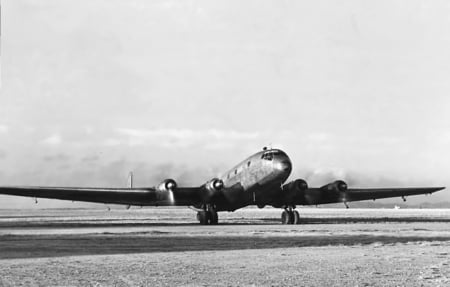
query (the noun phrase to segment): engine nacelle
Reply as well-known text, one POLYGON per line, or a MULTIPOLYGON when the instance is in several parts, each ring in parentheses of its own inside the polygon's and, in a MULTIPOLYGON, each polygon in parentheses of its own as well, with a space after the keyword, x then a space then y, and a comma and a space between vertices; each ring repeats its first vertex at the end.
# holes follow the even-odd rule
POLYGON ((299 179, 292 181, 287 184, 283 186, 283 191, 296 193, 301 192, 303 192, 308 189, 308 185, 306 181, 302 179, 299 179))
POLYGON ((346 183, 344 181, 340 180, 337 180, 333 182, 321 187, 320 189, 327 192, 343 192, 347 191, 348 187, 346 183))
POLYGON ((222 190, 224 186, 224 184, 222 180, 217 178, 214 178, 205 184, 205 187, 209 192, 214 193, 218 192, 222 190))
POLYGON ((163 181, 155 188, 159 191, 164 192, 172 191, 176 189, 177 187, 177 183, 172 179, 167 179, 163 181))
POLYGON ((281 200, 281 204, 284 205, 293 205, 297 203, 298 204, 303 201, 304 201, 305 194, 307 189, 308 189, 308 185, 305 180, 301 179, 297 179, 297 180, 292 181, 282 186, 283 195, 281 200))
POLYGON ((217 178, 213 178, 213 179, 204 184, 204 186, 203 186, 205 191, 204 196, 204 200, 208 202, 212 201, 212 199, 220 193, 224 186, 224 184, 222 180, 217 178))

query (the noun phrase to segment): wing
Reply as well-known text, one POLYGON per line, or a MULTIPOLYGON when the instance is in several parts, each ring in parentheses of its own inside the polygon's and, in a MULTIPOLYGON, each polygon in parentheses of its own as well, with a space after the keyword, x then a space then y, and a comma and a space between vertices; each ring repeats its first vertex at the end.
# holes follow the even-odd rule
POLYGON ((368 200, 372 200, 384 198, 401 197, 413 195, 428 194, 444 189, 444 187, 427 187, 423 188, 370 188, 366 189, 360 188, 352 188, 342 192, 338 191, 325 191, 319 188, 312 188, 307 190, 304 198, 306 205, 311 205, 331 203, 346 202, 368 200))
POLYGON ((339 180, 319 188, 309 188, 305 185, 301 185, 302 180, 297 180, 282 186, 283 195, 282 200, 276 204, 281 206, 286 205, 314 205, 332 203, 356 201, 381 199, 382 198, 401 197, 413 195, 430 194, 445 188, 446 187, 429 187, 407 188, 347 188, 347 184, 344 182, 339 180))
POLYGON ((177 188, 174 190, 165 190, 161 191, 154 188, 95 188, 73 187, 33 187, 13 186, 11 187, 0 187, 0 194, 40 198, 45 198, 65 200, 117 204, 148 206, 179 205, 185 206, 197 204, 201 202, 202 188, 177 188))
POLYGON ((345 193, 343 197, 344 200, 349 201, 374 200, 375 199, 397 197, 401 197, 413 195, 427 194, 431 194, 440 190, 444 189, 446 187, 426 187, 422 188, 386 188, 378 189, 374 188, 368 189, 348 189, 345 193))

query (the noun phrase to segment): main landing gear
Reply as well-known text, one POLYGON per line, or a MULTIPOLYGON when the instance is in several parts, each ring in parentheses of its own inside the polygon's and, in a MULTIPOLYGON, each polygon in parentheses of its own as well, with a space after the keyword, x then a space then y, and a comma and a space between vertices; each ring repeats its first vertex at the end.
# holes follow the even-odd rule
POLYGON ((281 220, 282 224, 298 224, 300 223, 300 219, 299 212, 295 210, 295 206, 287 206, 289 207, 285 207, 285 208, 281 215, 281 220))
POLYGON ((204 210, 200 211, 197 212, 197 218, 199 221, 201 225, 217 225, 218 223, 218 214, 214 207, 215 206, 208 205, 204 207, 204 210))

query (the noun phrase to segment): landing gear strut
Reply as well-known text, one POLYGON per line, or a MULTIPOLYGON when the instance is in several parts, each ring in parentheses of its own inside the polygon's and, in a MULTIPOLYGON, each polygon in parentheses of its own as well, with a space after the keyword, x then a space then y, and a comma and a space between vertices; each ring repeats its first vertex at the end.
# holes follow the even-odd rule
POLYGON ((298 224, 300 223, 300 219, 299 212, 295 210, 295 206, 289 206, 284 208, 286 209, 282 212, 281 216, 281 220, 282 224, 298 224))
POLYGON ((197 218, 199 221, 201 225, 217 225, 218 223, 218 214, 214 207, 215 206, 207 205, 204 208, 204 210, 197 212, 197 218))

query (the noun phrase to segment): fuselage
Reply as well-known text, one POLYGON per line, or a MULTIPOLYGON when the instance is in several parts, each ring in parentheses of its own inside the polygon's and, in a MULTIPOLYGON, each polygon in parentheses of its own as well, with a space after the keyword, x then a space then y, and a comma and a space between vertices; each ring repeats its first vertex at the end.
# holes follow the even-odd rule
POLYGON ((223 210, 234 210, 245 206, 254 204, 261 207, 270 204, 278 196, 281 191, 281 186, 288 178, 292 170, 292 164, 286 153, 279 149, 268 149, 257 153, 249 157, 226 172, 220 178, 224 183, 223 195, 221 200, 216 203, 218 211, 223 210))

